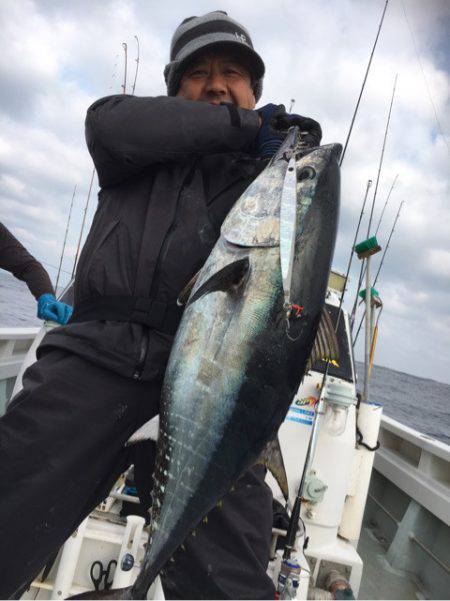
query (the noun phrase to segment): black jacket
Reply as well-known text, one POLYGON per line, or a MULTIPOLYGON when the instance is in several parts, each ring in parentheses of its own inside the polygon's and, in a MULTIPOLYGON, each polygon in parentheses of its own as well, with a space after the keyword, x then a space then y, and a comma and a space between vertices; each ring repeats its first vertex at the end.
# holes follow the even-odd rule
POLYGON ((218 106, 171 97, 140 98, 122 95, 100 99, 89 108, 86 121, 87 144, 96 167, 101 188, 98 207, 77 268, 74 295, 74 323, 50 332, 40 347, 55 346, 72 351, 127 376, 150 379, 163 376, 179 316, 176 300, 181 290, 204 263, 219 235, 221 223, 234 203, 266 164, 249 154, 259 128, 257 112, 228 105, 218 106), (115 309, 109 305, 115 300, 115 309), (118 317, 117 310, 125 312, 118 317))
POLYGON ((0 268, 4 269, 12 273, 16 278, 25 282, 36 300, 43 294, 47 293, 54 294, 54 290, 49 275, 41 263, 36 260, 2 223, 0 223, 0 268))

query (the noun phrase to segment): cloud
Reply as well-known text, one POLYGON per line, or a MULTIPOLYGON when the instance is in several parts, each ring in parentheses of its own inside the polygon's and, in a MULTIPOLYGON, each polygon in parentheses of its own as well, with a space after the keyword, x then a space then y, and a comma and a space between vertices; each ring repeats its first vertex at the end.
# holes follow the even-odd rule
MULTIPOLYGON (((445 367, 450 347, 450 259, 449 178, 450 86, 450 44, 447 33, 450 26, 450 4, 445 0, 391 0, 342 169, 341 218, 334 265, 345 273, 368 178, 373 180, 358 240, 365 238, 395 74, 398 80, 373 219, 376 225, 395 176, 399 177, 385 212, 378 236, 384 250, 400 201, 405 201, 377 285, 385 303, 377 356, 379 364, 450 382, 445 367)), ((141 0, 104 0, 55 3, 51 0, 9 0, 0 3, 3 45, 0 54, 0 77, 3 92, 0 101, 0 217, 36 256, 50 264, 58 263, 74 184, 78 185, 64 265, 71 271, 92 169, 84 140, 84 115, 89 104, 101 96, 121 92, 124 61, 122 42, 128 43, 128 92, 134 77, 138 34, 141 52, 136 92, 140 95, 164 95, 163 68, 168 59, 170 36, 183 18, 215 9, 209 0, 158 3, 141 0)), ((321 121, 325 143, 345 140, 385 1, 318 0, 314 2, 222 0, 221 8, 250 29, 254 44, 268 68, 261 103, 296 100, 293 110, 321 121)), ((355 258, 345 306, 352 307, 360 264, 355 258)), ((89 224, 95 209, 96 180, 87 216, 89 224)), ((372 261, 375 274, 381 258, 381 253, 372 261)), ((356 351, 361 358, 361 340, 356 351)))

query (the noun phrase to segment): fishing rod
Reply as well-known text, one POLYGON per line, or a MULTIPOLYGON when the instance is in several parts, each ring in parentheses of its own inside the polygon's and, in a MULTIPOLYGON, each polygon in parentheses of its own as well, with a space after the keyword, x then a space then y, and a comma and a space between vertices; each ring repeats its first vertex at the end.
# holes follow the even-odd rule
MULTIPOLYGON (((312 464, 318 435, 318 421, 317 416, 322 406, 322 395, 328 372, 330 363, 330 359, 328 356, 321 384, 319 395, 319 401, 313 424, 301 479, 298 490, 296 499, 292 510, 287 533, 283 556, 283 561, 288 561, 294 548, 300 517, 303 493, 306 481, 306 478, 312 464)), ((385 5, 375 41, 370 57, 356 106, 339 165, 342 165, 353 127, 369 71, 389 0, 386 0, 385 5)), ((340 309, 334 330, 337 331, 340 318, 340 309)), ((342 306, 343 298, 345 294, 346 287, 345 287, 341 296, 340 307, 342 306)), ((370 186, 368 185, 364 202, 364 206, 367 199, 367 193, 370 186)), ((359 230, 362 214, 361 215, 357 230, 359 230)), ((352 259, 353 249, 350 259, 350 265, 352 259)), ((293 105, 291 100, 291 109, 293 105)))
POLYGON ((122 46, 124 50, 124 83, 122 84, 123 94, 126 94, 127 71, 127 43, 122 43, 122 46))
POLYGON ((389 200, 391 194, 395 186, 396 182, 398 178, 398 173, 395 177, 391 187, 388 194, 382 211, 375 232, 375 236, 376 236, 379 230, 385 210, 389 200))
MULTIPOLYGON (((55 270, 56 271, 58 271, 58 267, 57 267, 54 265, 48 263, 37 256, 35 256, 36 259, 45 266, 55 270)), ((61 273, 64 273, 70 276, 71 276, 71 272, 64 269, 61 269, 61 273)))
POLYGON ((118 63, 118 59, 119 55, 117 54, 116 53, 115 59, 115 63, 113 69, 113 73, 111 79, 111 85, 109 89, 112 90, 114 89, 114 81, 116 77, 118 63))
MULTIPOLYGON (((374 235, 376 236, 382 221, 383 216, 391 194, 397 180, 399 174, 397 174, 392 185, 388 194, 382 211, 378 222, 376 230, 374 235)), ((362 269, 362 273, 360 273, 360 277, 357 289, 359 294, 359 292, 366 273, 366 265, 364 261, 363 262, 362 269)), ((351 323, 353 326, 354 319, 354 315, 351 323)))
POLYGON ((351 122, 349 130, 340 161, 340 166, 342 165, 347 148, 351 135, 353 127, 356 117, 369 72, 372 60, 377 44, 379 36, 381 30, 389 0, 386 0, 381 19, 379 25, 374 44, 372 49, 367 67, 358 99, 356 105, 353 116, 351 122))
MULTIPOLYGON (((402 207, 405 201, 402 201, 399 206, 396 217, 393 224, 388 240, 381 259, 380 264, 378 269, 373 283, 373 287, 375 287, 377 281, 383 264, 385 259, 386 254, 390 244, 391 239, 395 229, 400 213, 402 207)), ((360 332, 365 315, 365 310, 364 312, 355 337, 353 343, 353 348, 357 341, 359 333, 360 332)))
POLYGON ((384 156, 385 149, 390 120, 395 93, 398 76, 398 74, 396 74, 392 93, 387 121, 385 131, 379 165, 373 200, 369 220, 367 232, 367 237, 369 237, 373 214, 379 183, 384 156))
MULTIPOLYGON (((95 171, 95 166, 94 168, 91 177, 86 203, 85 205, 83 219, 78 242, 77 249, 72 272, 71 279, 74 277, 77 264, 80 247, 83 233, 85 225, 86 217, 90 199, 95 171)), ((125 59, 124 76, 124 82, 122 86, 124 95, 126 92, 127 66, 127 44, 122 42, 122 46, 124 50, 125 59)), ((138 56, 136 60, 137 63, 136 68, 134 81, 133 86, 133 94, 136 83, 138 71, 139 57, 139 42, 137 36, 135 36, 138 44, 138 56)))
POLYGON ((345 293, 352 262, 354 254, 354 250, 360 227, 369 191, 373 181, 369 179, 367 182, 366 190, 362 207, 352 246, 349 259, 342 292, 339 305, 338 311, 338 315, 335 326, 335 332, 337 333, 338 328, 340 321, 341 314, 341 310, 345 293))
POLYGON ((379 276, 380 271, 384 262, 385 256, 387 251, 397 222, 399 218, 402 207, 404 203, 404 201, 402 201, 399 206, 395 220, 385 249, 381 259, 380 264, 375 277, 374 284, 375 285, 379 276))
MULTIPOLYGON (((396 74, 394 82, 393 90, 390 103, 381 152, 377 174, 377 178, 372 202, 371 209, 367 231, 367 238, 370 238, 370 231, 373 215, 377 194, 383 162, 386 143, 392 109, 398 76, 396 74)), ((364 276, 365 261, 363 260, 361 263, 360 271, 356 293, 350 319, 350 325, 352 331, 353 327, 355 321, 358 301, 358 297, 362 284, 364 276)))
POLYGON ((92 172, 87 198, 85 206, 81 229, 76 252, 71 278, 73 279, 75 272, 77 264, 80 247, 84 228, 86 219, 86 216, 89 204, 94 176, 95 174, 95 167, 92 172))
POLYGON ((75 184, 71 201, 69 212, 68 221, 67 220, 65 235, 58 269, 55 287, 55 294, 57 295, 58 286, 61 270, 66 244, 69 228, 74 200, 77 188, 77 184, 75 184))
POLYGON ((132 88, 132 95, 136 94, 135 93, 135 89, 138 72, 139 65, 140 59, 140 50, 139 41, 137 35, 133 36, 135 37, 137 44, 137 58, 135 59, 136 65, 135 74, 133 83, 132 88))

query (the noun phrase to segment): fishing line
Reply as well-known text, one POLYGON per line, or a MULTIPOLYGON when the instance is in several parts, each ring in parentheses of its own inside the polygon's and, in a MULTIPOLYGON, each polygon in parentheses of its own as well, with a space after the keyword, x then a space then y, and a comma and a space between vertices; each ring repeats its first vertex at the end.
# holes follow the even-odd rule
MULTIPOLYGON (((56 272, 58 269, 59 268, 55 266, 51 264, 50 264, 36 256, 36 259, 41 263, 47 267, 54 269, 56 272)), ((61 273, 64 273, 70 276, 71 274, 72 273, 61 268, 61 273)))
POLYGON ((86 220, 86 216, 89 204, 91 193, 93 181, 95 173, 95 166, 94 168, 91 177, 87 198, 85 206, 81 229, 76 252, 72 273, 72 279, 74 277, 78 259, 82 237, 86 220))
POLYGON ((447 138, 444 134, 440 121, 438 117, 437 110, 431 94, 431 93, 422 63, 418 49, 413 31, 408 19, 405 6, 404 1, 402 0, 402 6, 404 15, 413 43, 416 54, 428 94, 434 113, 435 119, 440 133, 447 147, 447 150, 450 155, 450 147, 448 143, 447 138))
POLYGON ((57 292, 58 286, 61 270, 63 260, 66 244, 69 228, 74 200, 77 188, 77 184, 75 184, 71 201, 68 219, 66 227, 65 235, 62 249, 60 261, 56 281, 55 288, 55 292, 57 292))

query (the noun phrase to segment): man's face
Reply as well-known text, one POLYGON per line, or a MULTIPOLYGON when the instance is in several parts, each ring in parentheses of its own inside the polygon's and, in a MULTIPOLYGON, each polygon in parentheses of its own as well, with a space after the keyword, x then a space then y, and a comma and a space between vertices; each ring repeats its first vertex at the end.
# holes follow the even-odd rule
POLYGON ((213 52, 206 52, 198 57, 194 62, 189 65, 182 77, 177 95, 189 100, 206 102, 217 105, 223 102, 230 102, 241 108, 255 109, 255 99, 251 84, 251 79, 249 71, 240 59, 232 54, 225 51, 217 51, 213 52))

